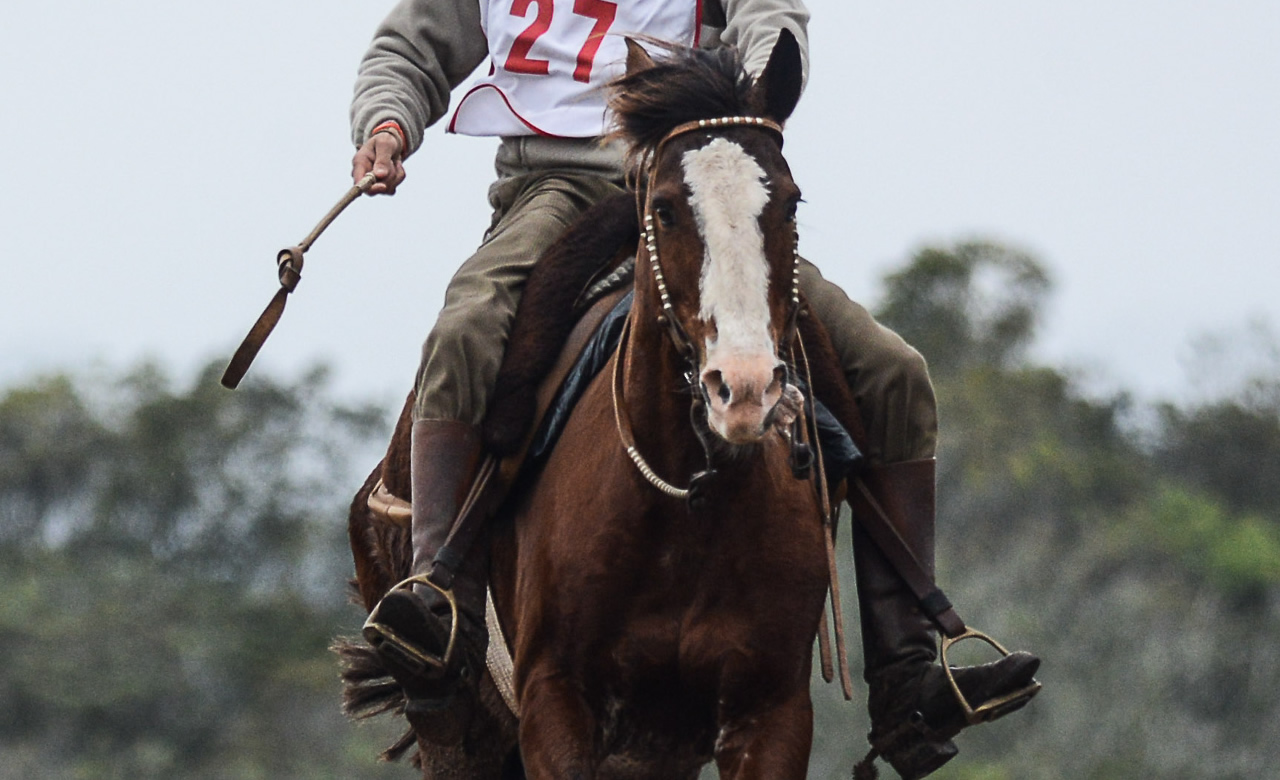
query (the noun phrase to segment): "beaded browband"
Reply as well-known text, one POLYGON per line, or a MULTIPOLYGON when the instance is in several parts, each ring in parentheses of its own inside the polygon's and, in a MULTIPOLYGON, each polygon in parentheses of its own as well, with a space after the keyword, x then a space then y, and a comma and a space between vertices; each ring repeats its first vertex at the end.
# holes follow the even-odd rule
POLYGON ((783 129, 780 124, 768 118, 747 116, 732 116, 695 120, 678 125, 666 134, 659 142, 656 148, 655 157, 661 150, 664 144, 674 138, 689 132, 701 130, 743 126, 750 127, 757 127, 771 131, 776 135, 780 148, 783 141, 783 129))

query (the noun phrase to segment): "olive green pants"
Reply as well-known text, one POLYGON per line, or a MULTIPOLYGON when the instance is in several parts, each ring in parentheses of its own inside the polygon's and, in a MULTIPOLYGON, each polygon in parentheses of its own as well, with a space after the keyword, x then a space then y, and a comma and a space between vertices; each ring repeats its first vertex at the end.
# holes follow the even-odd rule
MULTIPOLYGON (((624 189, 620 153, 616 148, 600 146, 596 140, 556 139, 529 136, 503 139, 496 158, 497 179, 488 192, 494 219, 480 247, 457 271, 446 290, 445 304, 425 344, 417 381, 416 419, 444 419, 479 424, 485 415, 524 284, 537 259, 582 212, 597 202, 624 189)), ((863 416, 872 463, 892 463, 935 455, 937 420, 934 396, 924 359, 895 333, 879 324, 836 285, 824 279, 814 264, 803 262, 800 284, 813 310, 826 325, 863 416)))

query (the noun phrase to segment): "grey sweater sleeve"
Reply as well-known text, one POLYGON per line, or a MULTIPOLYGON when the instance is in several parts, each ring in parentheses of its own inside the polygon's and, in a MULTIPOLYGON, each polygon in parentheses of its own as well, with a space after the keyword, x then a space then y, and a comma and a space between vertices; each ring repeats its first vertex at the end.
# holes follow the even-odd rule
POLYGON ((802 0, 720 0, 724 16, 724 28, 719 37, 721 43, 737 47, 742 54, 747 71, 756 76, 765 68, 780 30, 785 27, 795 35, 801 51, 804 79, 807 84, 809 61, 807 26, 809 14, 802 0))
POLYGON ((487 42, 480 23, 480 10, 478 0, 401 0, 379 27, 360 65, 350 112, 353 143, 360 147, 375 126, 389 119, 396 120, 405 132, 407 144, 406 157, 420 147, 425 129, 443 117, 448 108, 451 90, 465 79, 487 56, 487 42))

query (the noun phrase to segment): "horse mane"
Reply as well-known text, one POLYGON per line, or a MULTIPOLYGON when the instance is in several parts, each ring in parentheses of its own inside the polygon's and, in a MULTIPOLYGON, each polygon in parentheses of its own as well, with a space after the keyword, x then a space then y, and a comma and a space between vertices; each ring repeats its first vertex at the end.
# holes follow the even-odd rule
POLYGON ((629 164, 655 150, 657 145, 672 129, 687 122, 724 116, 761 116, 763 109, 753 98, 754 79, 746 72, 741 56, 732 46, 707 49, 691 48, 649 39, 641 39, 661 52, 652 66, 617 78, 609 84, 609 106, 613 113, 614 129, 610 137, 620 139, 627 145, 629 164))

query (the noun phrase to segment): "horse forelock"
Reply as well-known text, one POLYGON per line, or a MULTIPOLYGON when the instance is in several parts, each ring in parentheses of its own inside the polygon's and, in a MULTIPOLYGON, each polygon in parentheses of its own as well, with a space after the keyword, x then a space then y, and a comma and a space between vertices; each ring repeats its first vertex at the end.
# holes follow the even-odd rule
POLYGON ((623 140, 633 158, 653 150, 662 138, 673 129, 687 122, 726 116, 760 116, 761 112, 750 100, 753 80, 747 73, 736 50, 731 48, 698 49, 662 44, 663 54, 652 67, 620 77, 611 83, 609 105, 613 115, 614 136, 623 140))

